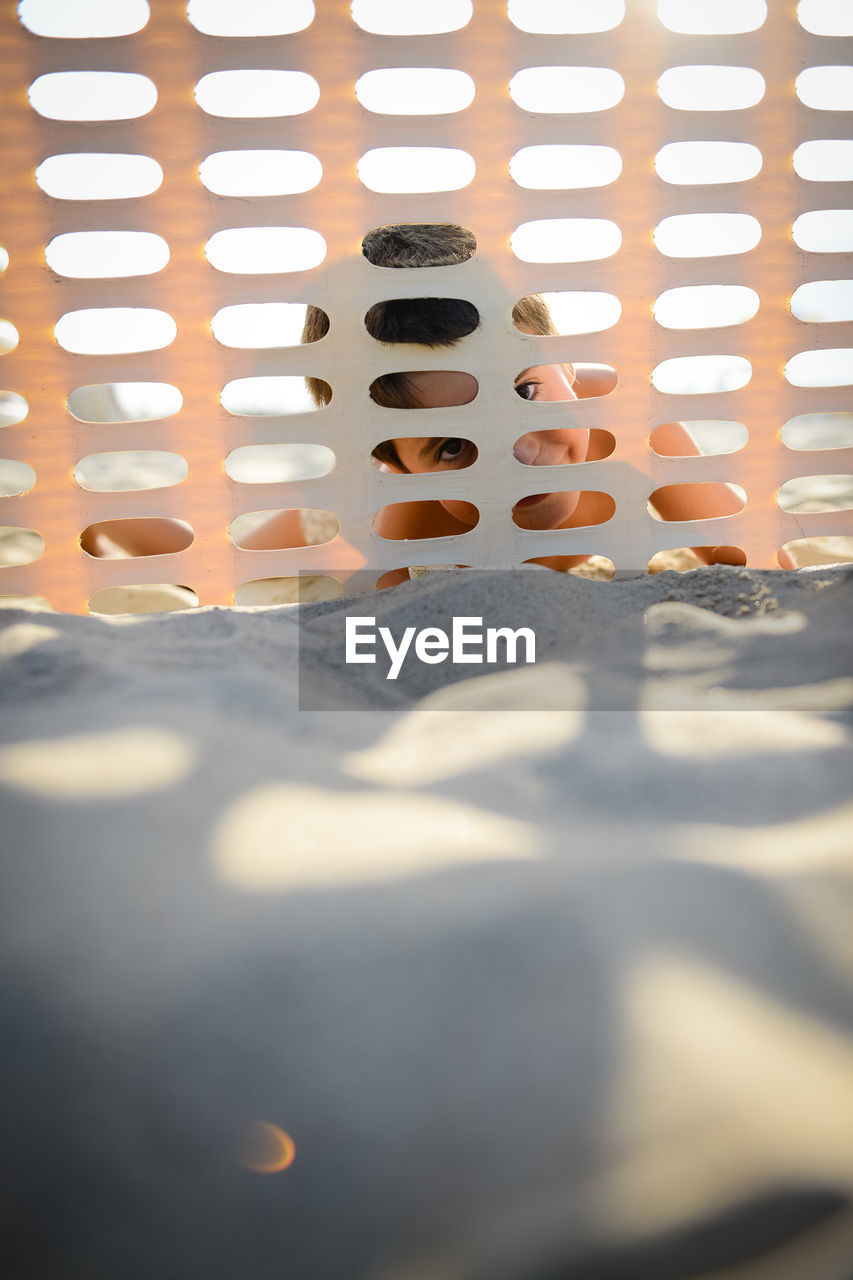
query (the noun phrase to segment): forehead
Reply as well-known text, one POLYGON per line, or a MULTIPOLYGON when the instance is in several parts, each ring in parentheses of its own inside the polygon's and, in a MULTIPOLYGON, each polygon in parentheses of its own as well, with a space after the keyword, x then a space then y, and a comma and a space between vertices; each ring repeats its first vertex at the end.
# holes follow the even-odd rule
POLYGON ((470 403, 476 397, 478 390, 478 382, 471 374, 460 371, 429 370, 406 373, 407 379, 414 390, 419 402, 425 407, 447 407, 470 403))

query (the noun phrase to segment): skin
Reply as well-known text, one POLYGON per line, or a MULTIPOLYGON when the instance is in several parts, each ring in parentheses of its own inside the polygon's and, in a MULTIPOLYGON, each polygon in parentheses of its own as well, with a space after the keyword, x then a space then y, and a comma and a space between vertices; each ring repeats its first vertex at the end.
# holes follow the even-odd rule
MULTIPOLYGON (((378 514, 374 528, 383 537, 394 539, 434 537, 464 532, 475 526, 478 516, 476 506, 457 500, 393 504, 378 514)), ((565 491, 532 495, 513 506, 513 519, 522 529, 545 529, 600 522, 610 516, 609 503, 604 512, 598 510, 602 501, 597 494, 565 491)), ((515 458, 524 465, 555 466, 591 460, 589 431, 567 428, 525 433, 514 445, 515 458)), ((472 464, 478 453, 471 442, 452 438, 416 437, 394 440, 402 468, 389 464, 391 470, 413 472, 460 469, 472 464)), ((408 381, 421 408, 455 407, 473 400, 477 392, 477 382, 470 374, 447 371, 425 371, 408 375, 408 381)), ((514 381, 517 393, 525 400, 572 401, 578 398, 574 389, 575 371, 571 365, 542 365, 523 370, 514 381)), ((581 555, 543 558, 540 563, 563 570, 585 559, 581 555)), ((405 579, 407 571, 394 571, 381 579, 383 587, 405 579)))
MULTIPOLYGON (((478 514, 475 506, 458 500, 408 502, 387 507, 376 517, 375 528, 381 536, 392 539, 428 538, 466 532, 477 523, 478 514)), ((513 506, 513 520, 522 528, 539 530, 596 525, 609 519, 613 510, 605 495, 589 491, 563 491, 531 495, 513 506)), ((603 456, 600 446, 586 429, 552 429, 524 434, 513 447, 516 459, 527 466, 556 466, 596 460, 603 456)), ((402 468, 388 464, 393 471, 421 472, 464 468, 473 462, 478 454, 472 443, 455 438, 417 437, 394 440, 402 468)), ((686 520, 732 514, 740 510, 740 501, 727 485, 714 483, 664 491, 656 508, 664 520, 686 520)), ((407 376, 420 408, 447 407, 469 403, 477 393, 477 381, 463 372, 427 371, 407 376)), ((577 400, 575 369, 570 365, 542 365, 523 370, 515 380, 515 389, 523 399, 556 402, 577 400)), ((681 424, 673 422, 657 433, 657 451, 673 456, 698 454, 696 444, 681 424)), ((693 548, 704 563, 740 563, 739 554, 731 548, 693 548)), ((584 562, 587 556, 565 555, 537 558, 535 562, 563 572, 584 562)), ((612 386, 595 373, 585 379, 584 396, 604 395, 612 386)), ((408 577, 405 569, 385 574, 380 585, 389 586, 408 577)))
MULTIPOLYGON (((514 445, 514 454, 518 461, 527 465, 561 465, 587 460, 590 432, 576 428, 525 433, 514 445)), ((422 438, 396 439, 395 445, 404 469, 409 472, 460 469, 471 464, 476 456, 476 449, 469 441, 422 438)), ((409 380, 420 405, 425 408, 454 406, 469 403, 477 393, 477 382, 471 375, 457 372, 427 371, 409 375, 409 380)), ((515 381, 516 392, 525 400, 567 401, 578 399, 573 387, 575 376, 571 366, 549 365, 524 370, 515 381)), ((534 529, 561 527, 572 515, 578 505, 579 493, 536 494, 513 507, 513 515, 520 527, 534 529)), ((464 502, 443 500, 439 505, 466 528, 472 527, 477 518, 476 508, 464 502)), ((377 528, 385 536, 393 536, 377 528)))
MULTIPOLYGON (((455 499, 398 503, 386 507, 376 516, 375 527, 381 537, 395 540, 431 538, 466 532, 476 525, 478 514, 475 505, 455 499)), ((531 495, 513 506, 513 518, 518 527, 534 530, 579 527, 602 523, 611 517, 612 507, 606 495, 588 491, 558 491, 531 495)), ((596 460, 606 455, 596 433, 574 427, 525 433, 514 445, 514 455, 521 464, 533 466, 558 466, 596 460)), ((88 553, 108 557, 167 553, 188 545, 183 525, 179 541, 177 522, 166 520, 122 521, 121 544, 113 540, 120 530, 102 526, 97 536, 82 543, 88 553), (127 525, 139 526, 138 538, 131 530, 129 540, 127 525)), ((410 437, 394 440, 401 467, 386 464, 393 471, 414 473, 466 468, 477 458, 476 447, 466 440, 445 437, 410 437)), ((660 496, 655 508, 663 520, 679 521, 735 514, 741 503, 730 487, 721 482, 668 488, 660 496)), ((477 394, 477 380, 465 372, 431 370, 406 375, 420 408, 451 407, 470 403, 477 394)), ((575 369, 570 365, 542 365, 523 370, 515 380, 515 389, 523 399, 553 402, 578 400, 575 369)), ((273 549, 306 545, 298 510, 278 512, 240 543, 247 549, 273 549)), ((658 429, 655 440, 656 452, 671 456, 697 455, 699 449, 681 423, 670 423, 658 429)), ((743 563, 738 549, 723 547, 698 547, 693 549, 703 563, 743 563)), ((584 371, 583 396, 605 395, 613 386, 600 373, 584 371)), ((534 562, 563 572, 583 562, 588 557, 565 555, 539 558, 534 562)), ((407 569, 387 573, 378 582, 383 588, 408 579, 407 569)), ((783 568, 795 567, 785 551, 778 556, 783 568)))

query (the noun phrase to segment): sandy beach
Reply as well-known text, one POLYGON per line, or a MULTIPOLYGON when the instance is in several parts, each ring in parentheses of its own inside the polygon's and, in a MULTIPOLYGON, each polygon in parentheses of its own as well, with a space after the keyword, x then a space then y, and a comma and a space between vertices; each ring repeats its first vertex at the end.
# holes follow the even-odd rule
POLYGON ((0 14, 5 198, 0 240, 0 666, 1 1280, 853 1280, 853 279, 852 5, 836 0, 599 0, 319 0, 19 0, 0 14))
POLYGON ((545 573, 444 574, 371 596, 370 611, 391 630, 506 607, 537 631, 537 663, 450 682, 426 666, 394 685, 377 662, 352 680, 337 643, 347 615, 366 612, 364 596, 280 609, 203 609, 151 616, 77 617, 30 609, 3 609, 1 783, 5 856, 3 949, 9 981, 6 1159, 15 1177, 6 1205, 12 1276, 277 1276, 463 1279, 731 1277, 746 1280, 847 1280, 853 1249, 851 766, 853 570, 838 567, 774 573, 725 568, 601 583, 545 573), (259 1157, 256 1135, 281 1149, 259 1157))

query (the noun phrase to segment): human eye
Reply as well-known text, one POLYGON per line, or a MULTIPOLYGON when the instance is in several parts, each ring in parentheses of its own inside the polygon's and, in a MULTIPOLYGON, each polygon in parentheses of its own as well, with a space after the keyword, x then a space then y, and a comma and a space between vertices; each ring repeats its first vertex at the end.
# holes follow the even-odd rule
POLYGON ((457 461, 463 454, 468 444, 468 442, 459 438, 448 438, 439 445, 436 451, 436 459, 440 462, 450 462, 457 461))
POLYGON ((537 390, 541 384, 537 381, 528 379, 522 382, 515 384, 515 392, 522 398, 529 401, 535 399, 537 394, 537 390))

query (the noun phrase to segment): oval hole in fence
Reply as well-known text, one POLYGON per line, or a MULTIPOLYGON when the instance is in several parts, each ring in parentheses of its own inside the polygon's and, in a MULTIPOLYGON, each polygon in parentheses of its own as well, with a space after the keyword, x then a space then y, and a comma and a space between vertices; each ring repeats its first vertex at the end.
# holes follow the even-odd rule
POLYGON ((326 575, 302 573, 298 576, 255 579, 239 585, 234 594, 234 604, 240 607, 285 605, 313 603, 341 598, 343 594, 343 585, 335 579, 326 575))
MULTIPOLYGON (((223 387, 220 398, 223 407, 230 413, 241 416, 277 416, 316 411, 319 407, 310 396, 303 377, 282 375, 244 378, 231 381, 223 387)), ((332 391, 327 383, 321 381, 320 388, 327 401, 331 399, 332 391)))
POLYGON ((702 550, 715 554, 712 563, 721 563, 744 566, 747 562, 746 554, 741 548, 729 546, 709 546, 704 548, 680 547, 668 548, 658 552, 648 561, 648 574, 653 575, 664 572, 689 573, 706 566, 696 554, 696 550, 702 550))
POLYGON ((847 536, 822 536, 793 540, 785 543, 781 549, 789 555, 796 568, 818 565, 844 564, 853 561, 853 537, 847 536))
POLYGON ((853 385, 853 348, 836 348, 800 352, 793 356, 785 366, 785 378, 791 385, 803 387, 825 387, 853 385))
POLYGON ((609 31, 620 25, 625 15, 625 0, 597 0, 593 5, 587 0, 564 0, 558 5, 552 0, 509 0, 507 11, 510 21, 521 31, 536 34, 589 34, 609 31))
POLYGON ((457 569, 470 568, 470 565, 439 563, 423 563, 417 566, 406 565, 385 571, 376 578, 374 583, 375 589, 382 590, 409 580, 415 580, 441 572, 445 572, 457 569))
POLYGON ((203 185, 214 194, 232 197, 253 197, 278 196, 303 193, 317 186, 323 175, 322 165, 315 155, 304 151, 266 150, 218 151, 206 157, 199 167, 199 176, 203 185))
POLYGON ((827 252, 853 252, 853 210, 830 209, 807 212, 799 216, 793 224, 792 231, 793 238, 798 247, 808 252, 822 253, 827 252))
MULTIPOLYGON (((610 293, 589 291, 546 292, 541 295, 547 306, 555 329, 559 335, 573 335, 605 331, 617 323, 622 313, 621 301, 610 293)), ((529 326, 522 315, 513 321, 522 332, 530 332, 529 326)))
POLYGON ((297 115, 310 111, 319 102, 320 90, 317 81, 306 72, 266 69, 242 69, 212 72, 202 77, 195 86, 195 97, 199 107, 209 115, 226 118, 270 118, 297 115))
POLYGON ((45 247, 45 258, 48 265, 56 274, 71 278, 117 278, 153 274, 163 269, 169 263, 170 251, 167 242, 157 234, 137 231, 89 231, 59 234, 45 247))
POLYGON ((853 140, 818 139, 806 142, 797 147, 793 155, 794 170, 800 178, 807 181, 828 182, 853 180, 853 140))
MULTIPOLYGON (((566 571, 569 575, 595 581, 611 581, 615 575, 615 565, 609 558, 592 553, 580 564, 574 566, 566 571)), ((538 565, 539 561, 534 557, 521 562, 526 565, 538 565)))
POLYGON ((362 253, 372 265, 388 268, 457 265, 470 259, 476 251, 477 241, 472 231, 457 224, 393 224, 372 229, 362 240, 362 253), (430 259, 426 264, 420 260, 423 255, 430 259), (424 244, 427 251, 423 254, 424 244))
POLYGON ((780 508, 793 514, 802 514, 819 511, 848 511, 853 509, 853 475, 848 474, 798 476, 789 480, 781 485, 777 492, 777 503, 780 508))
POLYGON ((21 592, 17 593, 6 593, 0 594, 0 606, 16 607, 20 606, 30 610, 35 609, 41 612, 53 612, 51 604, 45 597, 21 592))
POLYGON ((9 263, 9 257, 8 253, 4 247, 0 245, 0 275, 4 274, 8 267, 9 263))
POLYGON ((514 442, 513 453, 516 461, 523 466, 557 466, 562 467, 586 461, 599 461, 611 455, 615 449, 615 438, 610 432, 599 429, 580 429, 576 427, 535 429, 531 423, 531 428, 514 442))
POLYGON ((182 482, 188 473, 187 461, 180 455, 174 452, 151 450, 135 450, 91 454, 78 460, 73 472, 75 481, 81 488, 96 492, 124 492, 148 490, 169 487, 182 482))
MULTIPOLYGON (((222 308, 212 317, 211 326, 215 339, 226 347, 242 349, 269 349, 302 345, 306 311, 306 303, 246 303, 222 308)), ((328 327, 327 313, 314 308, 316 316, 324 318, 328 327)), ((308 337, 307 342, 318 340, 308 337)))
POLYGON ((740 513, 745 508, 747 497, 745 490, 740 485, 706 482, 689 482, 680 484, 663 486, 657 489, 650 495, 646 505, 648 513, 657 521, 666 523, 679 522, 686 519, 690 522, 710 518, 724 517, 740 513), (693 510, 700 510, 705 503, 713 503, 715 510, 714 517, 697 515, 686 518, 682 514, 666 517, 659 513, 658 504, 666 504, 673 501, 684 503, 684 507, 693 510))
POLYGON ((177 327, 173 318, 165 312, 149 308, 101 308, 81 310, 65 313, 56 324, 54 332, 58 343, 67 351, 74 354, 125 354, 162 349, 172 343, 177 333, 177 327))
POLYGON ((19 19, 27 29, 38 36, 53 38, 107 38, 131 35, 143 29, 149 20, 150 10, 146 0, 86 0, 85 4, 63 3, 56 0, 21 0, 18 10, 19 19))
POLYGON ((761 224, 751 215, 736 213, 677 214, 663 219, 654 230, 654 242, 658 250, 666 256, 676 258, 713 257, 732 255, 747 252, 756 247, 761 238, 761 224))
POLYGON ((791 311, 796 318, 809 323, 828 323, 853 321, 853 279, 815 281, 799 286, 791 297, 791 311))
POLYGON ((170 384, 155 382, 123 382, 119 383, 93 384, 77 387, 69 394, 67 405, 69 412, 80 421, 94 423, 113 423, 147 421, 161 419, 171 416, 181 409, 183 402, 180 390, 170 384))
POLYGON ((765 94, 766 84, 763 75, 754 68, 734 66, 695 65, 668 68, 658 79, 658 93, 663 102, 672 109, 695 111, 723 111, 748 109, 758 104, 765 94))
POLYGON ((28 403, 24 397, 17 393, 0 389, 0 428, 16 425, 26 418, 29 408, 28 403))
POLYGON ((759 29, 766 20, 767 12, 766 0, 658 0, 658 16, 663 25, 673 32, 681 34, 741 34, 759 29))
POLYGON ((625 83, 623 77, 613 69, 597 67, 541 66, 522 69, 512 77, 509 86, 511 98, 520 109, 539 114, 572 114, 607 110, 618 104, 625 95, 625 83))
POLYGON ((361 76, 355 87, 356 96, 363 107, 376 114, 403 115, 442 115, 456 113, 469 107, 475 98, 475 83, 470 76, 460 70, 441 68, 412 67, 378 69, 370 71, 361 76))
POLYGON ((307 545, 325 545, 340 534, 340 521, 332 511, 316 508, 293 508, 247 512, 235 518, 229 526, 228 535, 232 543, 240 549, 255 550, 287 549, 307 545))
POLYGON ((28 464, 19 460, 5 459, 0 459, 0 497, 9 497, 20 496, 28 492, 35 485, 37 477, 34 469, 28 464))
POLYGON ((215 233, 205 244, 205 255, 212 266, 221 271, 234 274, 260 274, 294 272, 313 269, 325 259, 327 247, 325 240, 318 232, 304 227, 267 227, 230 228, 215 233))
POLYGON ((371 382, 369 390, 370 398, 376 403, 390 408, 421 409, 452 407, 468 404, 476 398, 479 389, 477 379, 467 372, 443 370, 397 372, 383 375, 371 382))
POLYGON ((129 584, 124 586, 103 588, 90 597, 87 608, 90 614, 111 616, 125 614, 150 614, 184 610, 195 608, 199 605, 198 595, 191 588, 176 584, 153 583, 149 584, 129 584))
POLYGON ((523 148, 514 154, 509 163, 510 175, 519 186, 529 189, 555 190, 597 187, 610 184, 620 176, 622 169, 622 159, 618 151, 609 146, 567 144, 532 146, 523 148))
POLYGON ((788 420, 781 429, 781 442, 790 450, 801 451, 853 448, 853 412, 840 411, 824 413, 798 415, 788 420))
POLYGON ((656 389, 662 393, 683 395, 716 393, 737 390, 747 385, 752 375, 752 367, 749 361, 743 357, 728 355, 702 355, 668 359, 658 364, 652 372, 652 382, 656 389))
POLYGON ((364 324, 371 337, 386 344, 413 343, 434 347, 452 344, 474 331, 479 326, 479 312, 473 304, 463 299, 449 298, 425 298, 391 299, 375 304, 366 312, 364 324))
POLYGON ((68 153, 48 157, 36 169, 35 177, 40 189, 53 198, 68 200, 94 200, 142 198, 158 190, 163 181, 163 171, 159 163, 149 156, 138 154, 88 153, 68 153))
POLYGON ((661 326, 671 329, 697 329, 726 327, 743 323, 753 318, 758 312, 760 301, 758 293, 748 286, 732 285, 700 285, 696 286, 684 286, 665 291, 655 301, 653 307, 655 318, 661 326))
POLYGON ((19 333, 15 326, 9 321, 4 319, 0 319, 0 356, 7 354, 16 348, 19 342, 19 333))
POLYGON ((178 553, 188 548, 194 540, 194 533, 190 525, 182 520, 159 517, 139 516, 95 522, 84 529, 80 536, 80 544, 85 553, 95 558, 115 558, 115 548, 120 548, 129 558, 142 558, 155 555, 178 553))
POLYGON ((761 171, 763 160, 760 150, 751 144, 739 142, 691 141, 668 143, 658 151, 655 157, 655 168, 661 180, 674 185, 706 185, 748 181, 761 171))
POLYGON ((149 78, 138 73, 73 71, 48 73, 37 78, 30 86, 28 93, 30 104, 37 113, 48 119, 71 121, 103 121, 132 119, 142 117, 152 110, 157 101, 157 88, 149 78))
MULTIPOLYGON (((680 425, 684 428, 695 444, 699 454, 706 456, 719 456, 737 452, 748 443, 749 433, 744 424, 733 420, 683 420, 680 425)), ((658 456, 673 457, 695 456, 695 451, 689 452, 679 444, 676 452, 668 440, 670 424, 661 424, 652 431, 649 445, 658 456)))
POLYGON ((0 565, 10 567, 25 565, 35 562, 44 554, 45 546, 44 540, 38 532, 29 528, 12 526, 0 526, 0 565))
POLYGON ((853 109, 853 66, 816 66, 807 68, 798 75, 795 83, 797 96, 804 105, 812 109, 832 111, 844 111, 853 109))
POLYGON ((610 394, 617 384, 617 374, 615 368, 605 364, 586 362, 576 370, 574 378, 570 369, 564 363, 542 364, 528 367, 526 371, 519 372, 514 381, 514 388, 519 397, 528 402, 557 402, 596 397, 610 394))
POLYGON ((440 508, 444 505, 433 499, 436 510, 436 522, 439 526, 439 532, 425 534, 422 530, 424 524, 430 527, 429 516, 425 521, 422 513, 424 501, 387 504, 374 515, 373 528, 379 537, 389 541, 405 541, 413 538, 427 540, 454 535, 463 536, 479 523, 480 515, 476 506, 465 499, 453 499, 449 500, 449 507, 443 512, 440 508), (391 534, 387 532, 387 521, 403 524, 407 529, 406 534, 391 534), (386 524, 386 532, 380 534, 378 526, 381 522, 386 524), (465 527, 461 529, 452 526, 460 520, 465 527))
POLYGON ((369 150, 359 159, 357 169, 359 178, 363 185, 376 193, 421 193, 460 190, 474 179, 476 168, 474 160, 467 152, 453 148, 417 147, 388 147, 369 150))
POLYGON ((473 13, 472 0, 408 0, 404 5, 398 0, 353 0, 351 10, 353 21, 363 30, 371 34, 393 35, 441 34, 462 29, 468 24, 473 13))
POLYGON ((385 440, 375 447, 371 456, 385 465, 383 469, 413 473, 444 470, 465 470, 477 461, 478 449, 469 439, 443 436, 445 437, 407 437, 385 440))
POLYGON ((517 501, 512 508, 512 522, 519 528, 537 532, 557 529, 567 520, 573 517, 571 528, 594 527, 608 522, 615 514, 616 504, 611 495, 601 491, 550 490, 546 492, 531 494, 517 501))
POLYGON ((333 472, 336 460, 334 452, 326 446, 312 443, 277 443, 279 444, 241 446, 231 451, 227 456, 224 463, 226 474, 236 482, 246 484, 287 483, 321 478, 333 472))
MULTIPOLYGON (((582 563, 567 570, 568 575, 595 581, 611 581, 615 576, 616 571, 614 562, 607 557, 592 552, 582 563)), ((538 562, 534 559, 522 561, 526 564, 534 564, 538 562)))
POLYGON ((514 255, 522 261, 538 263, 595 261, 610 257, 618 251, 622 242, 621 230, 613 221, 597 218, 565 218, 540 220, 523 223, 512 233, 510 243, 514 255))
POLYGON ((853 9, 838 0, 800 0, 797 9, 797 18, 801 25, 812 34, 827 36, 853 36, 853 9))
POLYGON ((233 0, 189 0, 187 7, 187 19, 202 34, 221 37, 273 37, 296 33, 308 27, 314 19, 315 7, 311 0, 290 0, 285 4, 262 0, 241 0, 236 6, 233 0))

